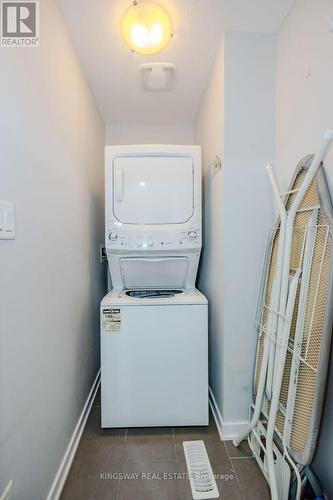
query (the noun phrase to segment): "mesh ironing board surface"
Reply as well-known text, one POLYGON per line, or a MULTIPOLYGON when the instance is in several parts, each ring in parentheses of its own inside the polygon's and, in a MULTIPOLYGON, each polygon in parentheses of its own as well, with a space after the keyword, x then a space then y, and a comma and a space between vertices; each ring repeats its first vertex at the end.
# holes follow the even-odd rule
MULTIPOLYGON (((313 231, 313 246, 311 254, 311 263, 307 279, 308 284, 305 302, 300 300, 300 293, 304 271, 301 275, 297 290, 290 330, 287 354, 280 394, 280 403, 276 421, 276 430, 281 439, 287 439, 287 445, 292 458, 299 464, 306 465, 311 462, 316 443, 319 427, 326 378, 333 317, 332 294, 332 227, 333 211, 323 167, 321 165, 304 198, 295 219, 290 266, 290 274, 304 265, 304 248, 308 232, 313 231), (294 342, 298 324, 303 316, 301 334, 294 342), (311 222, 315 216, 316 221, 315 226, 311 222), (289 417, 287 422, 286 413, 289 417)), ((254 379, 254 393, 257 390, 263 354, 265 331, 268 319, 268 310, 264 305, 271 304, 271 296, 276 266, 279 235, 279 221, 271 236, 268 263, 266 271, 265 290, 262 298, 261 313, 258 323, 259 336, 254 379)), ((301 185, 312 160, 313 156, 307 156, 298 165, 289 191, 297 190, 301 185)), ((288 196, 285 204, 288 211, 296 195, 296 191, 288 196)), ((269 402, 266 397, 265 414, 269 414, 269 402)))

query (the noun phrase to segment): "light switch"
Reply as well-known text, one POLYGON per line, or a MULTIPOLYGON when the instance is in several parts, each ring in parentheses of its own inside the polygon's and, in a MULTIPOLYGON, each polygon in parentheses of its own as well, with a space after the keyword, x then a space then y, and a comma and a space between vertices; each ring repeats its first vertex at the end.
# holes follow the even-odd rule
POLYGON ((16 233, 16 229, 15 204, 3 201, 0 201, 0 239, 15 239, 16 233))

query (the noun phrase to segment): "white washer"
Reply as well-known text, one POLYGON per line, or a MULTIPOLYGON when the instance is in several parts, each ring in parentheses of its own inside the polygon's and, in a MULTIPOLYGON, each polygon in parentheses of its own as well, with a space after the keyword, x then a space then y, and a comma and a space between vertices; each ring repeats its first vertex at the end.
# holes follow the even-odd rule
POLYGON ((171 290, 161 290, 157 296, 152 289, 145 291, 132 291, 118 290, 110 292, 102 301, 101 312, 102 427, 189 426, 208 425, 208 358, 207 335, 207 300, 197 289, 186 289, 173 294, 171 290))

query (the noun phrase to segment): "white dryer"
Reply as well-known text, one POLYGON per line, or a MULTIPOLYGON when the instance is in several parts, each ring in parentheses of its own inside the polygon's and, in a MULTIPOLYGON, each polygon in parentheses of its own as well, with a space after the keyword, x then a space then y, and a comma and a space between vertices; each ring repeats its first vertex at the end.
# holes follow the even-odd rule
POLYGON ((194 288, 201 249, 201 152, 198 146, 178 146, 150 145, 146 146, 106 146, 106 197, 106 248, 113 289, 103 300, 101 307, 101 343, 102 427, 208 425, 208 400, 207 299, 194 288))

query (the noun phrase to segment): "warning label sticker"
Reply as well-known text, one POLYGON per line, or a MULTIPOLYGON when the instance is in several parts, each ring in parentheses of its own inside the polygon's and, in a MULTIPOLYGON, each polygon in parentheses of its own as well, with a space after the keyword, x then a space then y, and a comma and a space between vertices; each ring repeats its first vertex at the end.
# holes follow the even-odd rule
POLYGON ((120 331, 121 329, 121 313, 119 308, 106 308, 108 309, 103 309, 102 316, 102 327, 104 331, 120 331))

